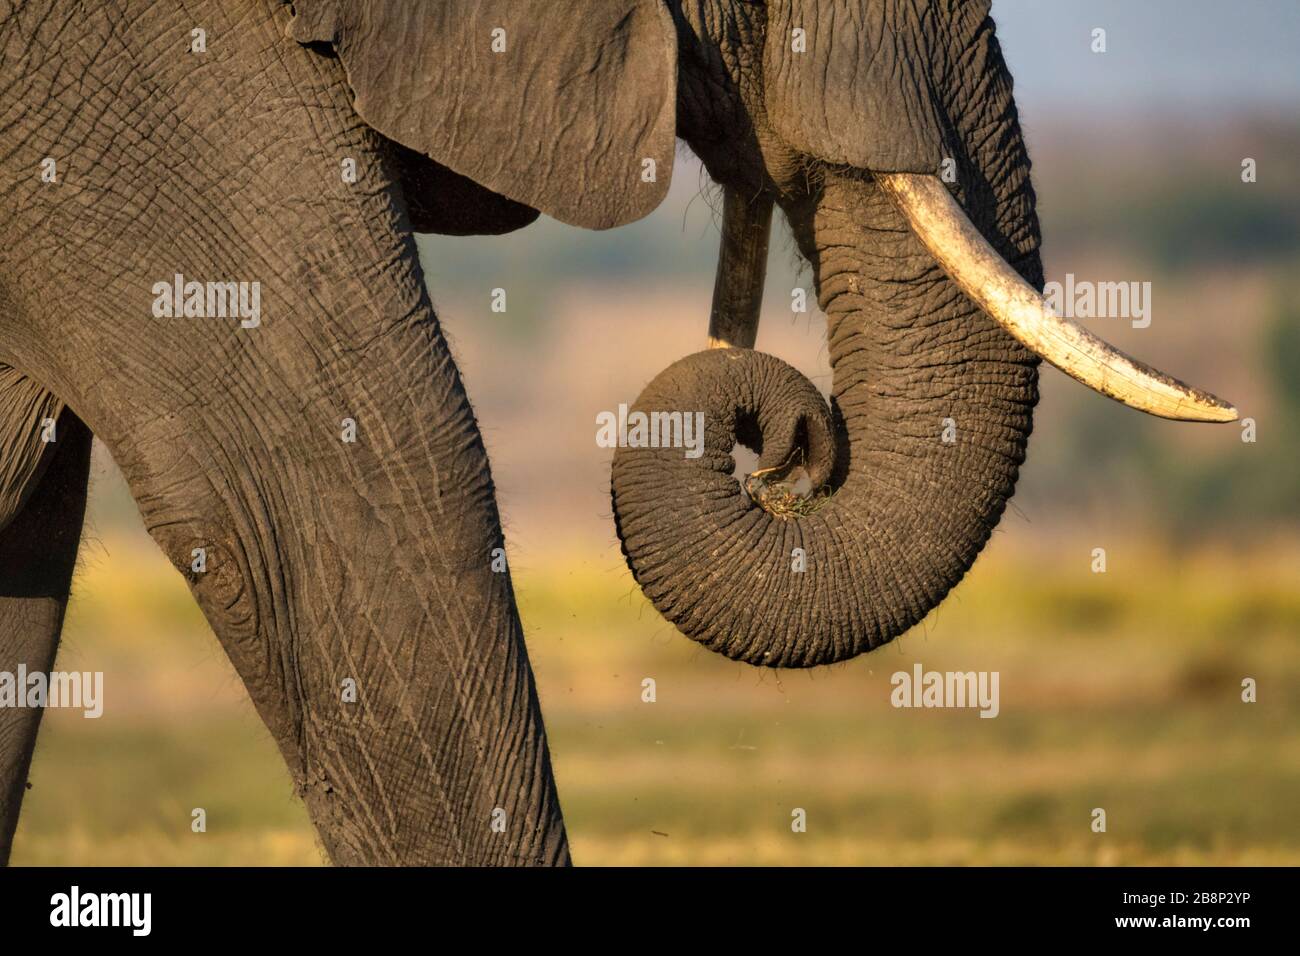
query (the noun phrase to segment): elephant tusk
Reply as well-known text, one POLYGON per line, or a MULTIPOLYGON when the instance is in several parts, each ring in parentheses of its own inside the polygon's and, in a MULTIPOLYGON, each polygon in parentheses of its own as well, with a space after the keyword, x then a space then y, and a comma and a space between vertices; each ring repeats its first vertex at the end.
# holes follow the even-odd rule
POLYGON ((1238 419, 1237 410, 1230 404, 1129 357, 1073 321, 1057 316, 1038 292, 987 242, 940 180, 932 175, 901 173, 873 173, 918 237, 960 289, 1021 343, 1048 362, 1085 385, 1128 406, 1164 418, 1189 421, 1228 422, 1238 419))
POLYGON ((721 243, 709 324, 708 348, 752 348, 755 344, 764 288, 773 202, 770 196, 763 193, 751 200, 732 187, 726 187, 725 192, 721 243))

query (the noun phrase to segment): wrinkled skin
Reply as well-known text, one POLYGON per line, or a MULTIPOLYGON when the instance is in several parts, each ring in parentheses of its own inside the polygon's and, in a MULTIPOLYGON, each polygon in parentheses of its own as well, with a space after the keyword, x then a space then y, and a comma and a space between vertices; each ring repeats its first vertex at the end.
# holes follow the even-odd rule
MULTIPOLYGON (((592 45, 564 48, 575 13, 541 4, 508 21, 527 63, 480 88, 457 79, 466 57, 438 46, 457 31, 408 21, 417 4, 250 0, 173 4, 119 0, 88 11, 63 0, 0 1, 0 445, 9 459, 0 470, 0 670, 52 662, 82 521, 90 432, 104 442, 125 475, 151 535, 185 578, 277 742, 329 855, 337 863, 566 864, 570 855, 510 578, 490 564, 502 537, 483 440, 424 285, 411 232, 500 233, 526 225, 541 211, 599 229, 648 213, 668 187, 674 127, 725 187, 775 199, 814 271, 835 373, 832 407, 777 359, 727 350, 679 361, 652 383, 640 403, 705 410, 709 454, 686 467, 678 454, 615 455, 614 498, 619 531, 636 577, 665 616, 702 643, 753 664, 804 666, 845 658, 890 640, 936 605, 976 558, 1012 492, 1036 401, 1036 362, 949 283, 872 181, 871 170, 933 171, 940 149, 958 163, 957 195, 990 241, 1034 283, 1041 282, 1029 165, 985 4, 704 0, 593 5, 587 25, 610 31, 591 70, 582 63, 592 45), (254 335, 225 320, 151 320, 152 282, 185 277, 261 281, 264 322, 254 335), (812 478, 837 492, 815 515, 782 521, 742 496, 728 454, 739 437, 777 467, 798 453, 812 478), (795 24, 840 45, 822 85, 796 65, 764 61, 795 24), (567 55, 596 90, 551 82, 547 70, 567 55), (36 443, 36 422, 63 407, 55 452, 36 443), (211 34, 201 69, 185 49, 196 23, 211 34), (610 104, 607 113, 579 113, 553 96, 610 104), (57 189, 38 177, 45 156, 61 163, 57 189), (787 573, 794 546, 808 550, 808 573, 787 573), (484 91, 511 85, 505 117, 484 91), (341 181, 339 157, 355 159, 360 181, 341 181), (943 418, 957 421, 959 442, 938 442, 943 418), (638 177, 643 156, 658 162, 658 179, 638 177), (193 548, 207 549, 207 571, 191 570, 193 548), (356 442, 339 440, 345 417, 357 424, 356 442), (357 684, 356 704, 341 699, 345 679, 357 684)), ((40 714, 0 710, 0 861, 7 857, 40 714)), ((509 3, 483 5, 508 20, 509 3)))

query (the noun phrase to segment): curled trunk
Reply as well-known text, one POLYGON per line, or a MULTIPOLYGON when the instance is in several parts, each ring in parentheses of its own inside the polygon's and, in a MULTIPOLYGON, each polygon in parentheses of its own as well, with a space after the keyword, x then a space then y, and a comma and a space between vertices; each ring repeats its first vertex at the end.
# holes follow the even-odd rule
MULTIPOLYGON (((912 230, 886 188, 867 170, 813 163, 800 186, 776 187, 776 198, 816 279, 834 377, 829 406, 803 377, 777 359, 747 350, 716 350, 687 357, 660 373, 635 404, 643 410, 701 411, 706 418, 705 452, 692 460, 679 448, 621 448, 615 453, 612 480, 614 512, 625 554, 636 579, 656 607, 686 634, 733 659, 766 666, 810 666, 844 660, 889 641, 920 621, 960 581, 990 536, 1011 496, 1025 452, 1037 396, 1037 359, 962 292, 912 230), (736 442, 760 452, 759 468, 742 489, 733 476, 736 442), (812 492, 794 481, 804 472, 812 492)), ((986 20, 966 48, 979 64, 969 72, 942 73, 937 114, 947 118, 944 152, 954 160, 956 199, 991 246, 1034 287, 1043 286, 1035 201, 1008 74, 986 20)))
MULTIPOLYGON (((826 313, 834 380, 830 409, 803 376, 771 356, 745 350, 717 350, 686 357, 660 374, 636 402, 637 409, 703 411, 706 424, 705 453, 688 460, 680 448, 620 449, 614 459, 613 496, 620 537, 637 581, 662 613, 696 641, 738 660, 767 666, 810 666, 843 660, 883 644, 921 620, 961 578, 984 545, 1014 489, 1037 402, 1037 361, 959 292, 918 244, 880 189, 861 179, 830 177, 805 217, 788 208, 796 235, 817 272, 820 302, 826 313), (732 477, 734 443, 749 445, 762 455, 750 497, 732 477), (801 464, 818 492, 786 497, 783 509, 764 491, 789 486, 801 464)), ((1041 283, 1034 229, 1018 264, 1031 281, 1041 283)))

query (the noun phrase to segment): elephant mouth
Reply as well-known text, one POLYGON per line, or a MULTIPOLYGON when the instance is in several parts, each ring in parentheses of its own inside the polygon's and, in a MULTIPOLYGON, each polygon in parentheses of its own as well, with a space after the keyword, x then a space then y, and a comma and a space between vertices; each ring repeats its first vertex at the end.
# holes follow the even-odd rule
MULTIPOLYGON (((1041 295, 991 246, 938 178, 930 175, 880 172, 873 174, 923 244, 955 284, 1006 331, 1035 354, 1084 385, 1123 404, 1152 415, 1175 420, 1224 423, 1236 420, 1239 413, 1230 403, 1130 357, 1071 320, 1055 314, 1041 295)), ((729 187, 725 194, 721 245, 707 340, 710 348, 752 348, 756 339, 762 299, 773 204, 768 196, 748 200, 729 187)))

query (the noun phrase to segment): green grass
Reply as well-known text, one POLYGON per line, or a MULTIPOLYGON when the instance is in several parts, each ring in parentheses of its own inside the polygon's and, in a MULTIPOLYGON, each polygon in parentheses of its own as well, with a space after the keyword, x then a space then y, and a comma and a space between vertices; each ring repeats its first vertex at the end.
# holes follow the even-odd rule
MULTIPOLYGON (((938 612, 903 640, 850 663, 813 672, 762 672, 715 657, 678 634, 648 607, 614 557, 536 559, 516 579, 576 862, 587 864, 809 863, 1294 864, 1300 862, 1300 602, 1294 587, 1295 548, 1189 556, 1134 548, 1124 556, 1128 574, 1091 575, 1085 546, 1065 540, 1043 554, 996 546, 938 612), (919 661, 929 670, 999 670, 1002 714, 989 721, 971 711, 895 710, 889 705, 890 675, 919 661), (1239 684, 1246 675, 1259 681, 1259 703, 1242 703, 1239 684), (790 832, 792 809, 807 811, 807 833, 790 832), (1094 807, 1107 810, 1107 833, 1089 829, 1094 807), (655 678, 657 702, 641 702, 641 681, 655 678)), ((82 565, 59 666, 106 671, 106 715, 97 722, 54 710, 43 728, 13 862, 21 864, 320 863, 322 856, 278 754, 180 580, 158 554, 115 538, 82 565), (207 811, 207 833, 189 829, 194 807, 207 811)))

